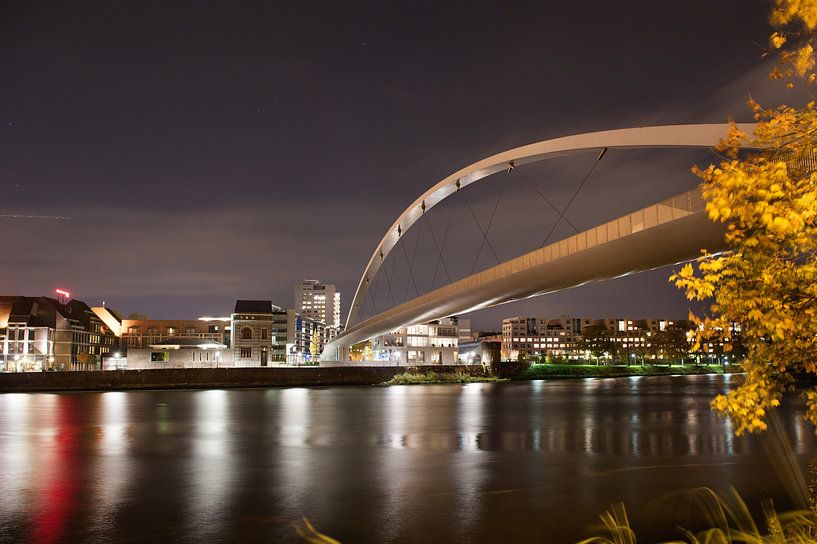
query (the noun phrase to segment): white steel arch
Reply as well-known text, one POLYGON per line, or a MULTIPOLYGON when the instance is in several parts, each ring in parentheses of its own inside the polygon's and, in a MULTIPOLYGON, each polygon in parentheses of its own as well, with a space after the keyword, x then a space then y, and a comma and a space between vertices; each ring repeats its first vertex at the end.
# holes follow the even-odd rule
MULTIPOLYGON (((511 165, 518 166, 573 152, 590 149, 615 148, 655 148, 714 147, 727 135, 729 124, 691 124, 687 125, 669 125, 631 128, 601 131, 567 136, 538 142, 509 150, 484 159, 463 168, 438 182, 419 197, 400 215, 386 233, 370 258, 358 284, 346 322, 347 329, 355 324, 370 284, 380 267, 399 239, 425 212, 462 188, 507 168, 511 165)), ((754 130, 755 124, 738 124, 739 129, 750 135, 754 130)))

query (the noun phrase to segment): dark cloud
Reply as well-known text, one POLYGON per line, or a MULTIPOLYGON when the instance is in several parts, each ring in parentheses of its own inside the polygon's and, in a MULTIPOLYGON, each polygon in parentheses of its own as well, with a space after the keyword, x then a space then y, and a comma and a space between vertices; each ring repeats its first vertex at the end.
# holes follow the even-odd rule
MULTIPOLYGON (((778 96, 767 82, 757 43, 766 43, 766 3, 728 2, 414 2, 407 4, 356 2, 218 2, 4 3, 0 8, 0 212, 70 215, 70 222, 1 220, 3 239, 1 292, 39 294, 64 284, 92 304, 104 299, 120 309, 165 317, 226 313, 237 297, 269 297, 283 306, 291 304, 291 284, 305 276, 339 284, 347 305, 369 255, 395 217, 427 187, 461 167, 496 152, 541 139, 585 131, 647 124, 721 121, 730 114, 744 119, 747 95, 778 96)), ((688 166, 706 154, 610 153, 570 213, 577 227, 585 228, 693 185, 688 166)), ((685 304, 658 272, 572 290, 477 315, 478 326, 486 328, 507 313, 658 314, 685 312, 685 304)), ((502 259, 532 248, 555 217, 525 184, 507 191, 491 234, 492 245, 502 259)), ((555 203, 563 205, 592 160, 591 153, 529 167, 523 173, 555 203)), ((449 257, 454 275, 470 271, 480 241, 461 202, 437 209, 429 220, 439 234, 454 208, 449 257)), ((486 222, 505 179, 498 177, 466 192, 477 214, 486 222)), ((417 248, 426 247, 420 280, 430 286, 435 262, 426 229, 417 248)), ((476 267, 490 266, 494 256, 483 250, 476 267)), ((410 279, 397 276, 403 295, 410 279)), ((570 233, 562 226, 553 235, 570 233)))

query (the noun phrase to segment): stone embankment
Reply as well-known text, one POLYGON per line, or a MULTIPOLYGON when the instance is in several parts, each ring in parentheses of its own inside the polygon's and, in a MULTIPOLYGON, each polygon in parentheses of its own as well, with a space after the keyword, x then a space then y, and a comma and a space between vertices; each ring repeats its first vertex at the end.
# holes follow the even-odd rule
POLYGON ((92 371, 18 373, 0 373, 0 392, 77 391, 156 389, 189 389, 292 386, 369 385, 383 383, 409 370, 416 372, 467 372, 481 375, 485 370, 480 366, 432 366, 410 369, 404 366, 356 366, 345 365, 323 367, 211 368, 92 371))

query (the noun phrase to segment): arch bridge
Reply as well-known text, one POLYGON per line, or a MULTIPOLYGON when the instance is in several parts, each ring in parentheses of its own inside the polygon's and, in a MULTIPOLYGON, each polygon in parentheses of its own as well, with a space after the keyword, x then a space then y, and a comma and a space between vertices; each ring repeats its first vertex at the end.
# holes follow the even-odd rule
MULTIPOLYGON (((702 248, 714 251, 723 249, 724 227, 708 220, 703 200, 698 189, 688 191, 465 277, 433 290, 363 320, 359 319, 362 304, 368 290, 386 258, 401 238, 428 210, 464 188, 502 170, 580 151, 598 149, 597 163, 608 149, 667 148, 712 148, 729 132, 727 124, 693 124, 643 127, 593 132, 547 140, 505 151, 472 164, 439 181, 414 201, 394 222, 375 249, 365 268, 352 301, 344 332, 328 342, 321 356, 322 361, 345 360, 352 345, 406 326, 426 322, 581 285, 682 262, 698 257, 702 248)), ((742 131, 752 134, 755 124, 738 124, 742 131)))

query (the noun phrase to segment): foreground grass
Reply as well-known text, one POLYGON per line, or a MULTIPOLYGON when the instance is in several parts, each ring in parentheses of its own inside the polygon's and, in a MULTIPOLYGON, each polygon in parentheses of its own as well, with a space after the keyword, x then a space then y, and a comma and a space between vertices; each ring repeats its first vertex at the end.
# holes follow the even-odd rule
MULTIPOLYGON (((696 531, 680 527, 676 528, 680 534, 680 539, 664 542, 666 544, 817 544, 817 513, 813 510, 801 510, 778 514, 770 501, 763 501, 763 518, 755 519, 740 495, 732 488, 731 496, 723 497, 710 488, 702 487, 684 493, 686 505, 696 505, 698 514, 697 522, 706 528, 696 531)), ((577 544, 637 544, 636 532, 632 529, 623 503, 618 503, 599 516, 601 522, 600 531, 606 534, 583 540, 577 544)))
MULTIPOLYGON (((723 497, 708 487, 700 487, 677 495, 691 513, 693 505, 696 516, 689 521, 704 528, 693 531, 678 525, 674 529, 680 534, 678 539, 663 542, 663 544, 817 544, 817 514, 812 510, 801 510, 778 514, 770 501, 764 501, 762 518, 754 518, 740 495, 733 488, 730 495, 723 497)), ((602 534, 583 540, 577 544, 637 544, 637 535, 631 525, 623 503, 617 503, 599 516, 601 523, 596 530, 602 534)), ((303 518, 293 525, 298 536, 312 544, 341 544, 338 540, 317 531, 307 518, 303 518)))
POLYGON ((426 373, 416 372, 408 372, 396 375, 392 379, 382 383, 381 385, 403 385, 426 384, 463 383, 488 382, 498 382, 507 381, 507 379, 488 376, 475 376, 465 372, 430 372, 426 373))
POLYGON ((560 364, 535 364, 524 370, 519 374, 518 379, 574 378, 587 377, 616 377, 639 376, 687 375, 716 373, 721 375, 724 371, 721 366, 688 365, 684 366, 655 366, 651 365, 615 366, 578 365, 560 364))

